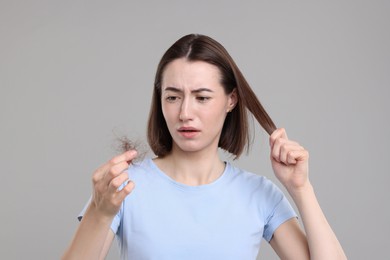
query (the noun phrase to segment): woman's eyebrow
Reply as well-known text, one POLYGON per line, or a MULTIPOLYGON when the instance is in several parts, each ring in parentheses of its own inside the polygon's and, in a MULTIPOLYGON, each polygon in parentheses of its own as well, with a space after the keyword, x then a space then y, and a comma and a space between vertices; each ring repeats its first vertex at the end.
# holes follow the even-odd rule
POLYGON ((163 89, 165 90, 163 91, 169 91, 176 92, 180 93, 183 92, 181 89, 173 87, 167 87, 163 89))
MULTIPOLYGON (((174 87, 167 87, 163 90, 168 91, 170 91, 178 93, 182 93, 183 91, 184 90, 174 87)), ((208 88, 197 88, 199 89, 195 89, 190 92, 193 93, 198 93, 206 91, 207 92, 212 92, 214 91, 208 88)))
POLYGON ((190 91, 193 93, 197 93, 205 91, 208 92, 214 92, 210 89, 206 88, 201 88, 197 89, 190 91))

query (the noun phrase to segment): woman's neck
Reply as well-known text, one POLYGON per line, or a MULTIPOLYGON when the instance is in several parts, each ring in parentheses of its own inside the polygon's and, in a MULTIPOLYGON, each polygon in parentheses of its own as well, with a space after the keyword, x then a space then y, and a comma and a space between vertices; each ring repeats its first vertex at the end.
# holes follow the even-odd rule
POLYGON ((191 186, 197 186, 207 184, 213 182, 221 176, 225 168, 225 164, 220 159, 217 150, 212 152, 205 153, 207 152, 192 153, 180 151, 177 149, 172 149, 172 152, 162 158, 155 159, 156 165, 166 174, 176 181, 191 186))

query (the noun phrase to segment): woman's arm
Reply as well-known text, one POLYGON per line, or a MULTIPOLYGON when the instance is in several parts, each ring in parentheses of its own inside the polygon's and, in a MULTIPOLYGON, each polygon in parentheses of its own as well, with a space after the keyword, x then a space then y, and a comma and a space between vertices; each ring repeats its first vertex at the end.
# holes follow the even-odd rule
MULTIPOLYGON (((333 231, 327 221, 318 202, 311 184, 308 177, 308 162, 309 154, 304 148, 297 143, 288 139, 287 135, 284 129, 278 129, 270 136, 271 156, 271 161, 274 172, 279 181, 285 186, 295 203, 300 214, 307 238, 307 244, 309 249, 310 259, 346 259, 344 252, 333 231)), ((291 226, 293 222, 289 221, 280 226, 276 231, 270 243, 279 255, 285 255, 286 247, 289 237, 301 237, 298 230, 291 226), (291 231, 293 234, 286 234, 291 231)), ((305 245, 300 243, 300 251, 305 245)))
POLYGON ((110 230, 110 226, 112 222, 112 218, 100 217, 94 209, 89 208, 85 213, 82 219, 70 246, 61 259, 105 259, 111 245, 114 237, 114 233, 110 230))
POLYGON ((81 221, 74 237, 68 249, 65 253, 62 259, 104 259, 112 242, 114 235, 110 230, 111 223, 118 212, 124 199, 133 190, 134 185, 130 180, 123 188, 119 190, 122 185, 128 181, 128 175, 126 171, 129 167, 129 163, 134 159, 137 154, 135 150, 126 152, 119 156, 115 157, 96 171, 93 176, 93 194, 91 202, 81 221))
POLYGON ((281 259, 286 260, 290 259, 293 260, 297 259, 302 260, 306 260, 310 259, 310 254, 308 246, 307 239, 300 227, 297 218, 292 218, 279 226, 275 231, 271 240, 270 239, 270 244, 274 250, 281 259))

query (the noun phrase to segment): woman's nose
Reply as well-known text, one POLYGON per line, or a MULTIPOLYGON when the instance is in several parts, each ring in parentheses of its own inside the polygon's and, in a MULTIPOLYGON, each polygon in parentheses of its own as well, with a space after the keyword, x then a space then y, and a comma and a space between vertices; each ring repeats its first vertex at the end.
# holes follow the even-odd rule
POLYGON ((189 98, 185 98, 182 103, 181 106, 179 117, 180 120, 182 121, 186 121, 191 120, 193 116, 192 113, 192 108, 190 100, 187 99, 189 98))

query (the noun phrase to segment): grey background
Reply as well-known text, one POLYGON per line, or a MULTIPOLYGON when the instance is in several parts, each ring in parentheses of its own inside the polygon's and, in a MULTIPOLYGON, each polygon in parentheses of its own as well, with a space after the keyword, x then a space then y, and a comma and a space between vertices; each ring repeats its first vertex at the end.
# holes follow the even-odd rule
MULTIPOLYGON (((290 137, 302 143, 311 153, 311 178, 323 209, 350 259, 383 259, 388 255, 389 211, 389 136, 390 32, 390 1, 384 1, 232 1, 34 1, 0 0, 0 112, 1 204, 0 259, 58 259, 69 243, 77 226, 76 217, 91 193, 90 177, 94 169, 116 154, 113 145, 115 136, 124 134, 135 139, 145 140, 145 131, 155 68, 163 52, 179 37, 192 32, 210 35, 222 43, 229 51, 277 124, 286 128, 290 137)), ((255 125, 255 138, 250 155, 241 157, 235 164, 275 180, 268 161, 267 135, 255 125)), ((271 248, 263 240, 260 259, 277 259, 271 248)), ((118 255, 114 246, 108 259, 117 259, 118 255)))

